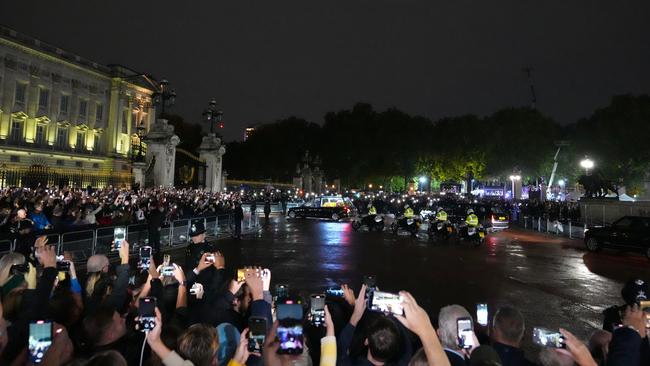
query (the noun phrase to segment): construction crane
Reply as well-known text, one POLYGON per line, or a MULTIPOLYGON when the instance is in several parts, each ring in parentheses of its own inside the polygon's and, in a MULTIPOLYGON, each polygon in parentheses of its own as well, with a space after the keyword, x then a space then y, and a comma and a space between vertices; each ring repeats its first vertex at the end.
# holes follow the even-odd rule
POLYGON ((536 109, 537 99, 533 81, 532 77, 532 73, 533 69, 531 67, 527 66, 522 69, 522 70, 526 75, 528 79, 530 89, 531 93, 531 107, 532 109, 536 109))
POLYGON ((558 165, 558 157, 562 147, 570 146, 568 141, 556 141, 555 144, 557 148, 556 152, 554 156, 554 162, 551 174, 546 191, 547 198, 548 197, 549 197, 551 193, 551 189, 555 176, 558 165))

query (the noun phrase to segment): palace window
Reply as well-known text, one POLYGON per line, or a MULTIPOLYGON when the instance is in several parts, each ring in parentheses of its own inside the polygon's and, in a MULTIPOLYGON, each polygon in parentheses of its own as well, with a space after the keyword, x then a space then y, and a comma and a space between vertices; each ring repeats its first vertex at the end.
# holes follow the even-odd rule
POLYGON ((26 85, 22 83, 18 82, 17 81, 15 88, 15 104, 19 105, 24 106, 25 102, 26 92, 26 85))
POLYGON ((84 132, 77 132, 76 141, 76 145, 75 147, 77 151, 83 151, 85 147, 85 143, 86 133, 84 132))
POLYGON ((62 94, 61 96, 60 103, 60 113, 63 114, 67 114, 69 109, 69 99, 70 99, 69 95, 62 94))
POLYGON ((96 122, 101 122, 103 118, 103 105, 99 103, 96 106, 96 114, 95 116, 96 122))
POLYGON ((10 139, 11 142, 16 143, 22 142, 23 138, 23 121, 14 119, 11 124, 10 139))
POLYGON ((68 146, 68 129, 63 127, 59 127, 57 133, 57 137, 56 141, 57 147, 62 148, 67 148, 68 146))
POLYGON ((35 140, 35 144, 40 145, 45 145, 46 141, 46 125, 42 124, 37 124, 36 129, 35 140))
POLYGON ((47 89, 42 88, 39 92, 39 109, 45 109, 48 107, 49 103, 49 90, 47 89))
POLYGON ((99 135, 95 135, 93 142, 93 150, 95 153, 99 152, 100 144, 100 137, 99 135))
POLYGON ((79 118, 84 119, 86 119, 87 115, 87 101, 83 100, 80 100, 79 105, 79 118))

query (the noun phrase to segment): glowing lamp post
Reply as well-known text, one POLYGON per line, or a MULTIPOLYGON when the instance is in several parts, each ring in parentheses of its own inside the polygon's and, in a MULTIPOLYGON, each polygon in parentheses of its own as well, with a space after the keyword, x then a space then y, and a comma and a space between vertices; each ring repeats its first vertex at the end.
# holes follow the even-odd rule
POLYGON ((515 182, 521 180, 521 176, 519 175, 510 175, 511 184, 512 188, 512 198, 514 201, 517 197, 516 198, 515 187, 515 182))
POLYGON ((591 168, 592 170, 595 164, 594 161, 587 157, 586 157, 580 162, 580 166, 585 169, 586 176, 587 175, 589 175, 589 172, 591 168))
POLYGON ((427 178, 424 176, 420 176, 419 179, 419 184, 420 182, 419 188, 420 191, 424 191, 424 186, 427 181, 427 178))
POLYGON ((211 133, 214 133, 214 129, 215 123, 219 129, 224 129, 223 118, 223 111, 217 107, 217 103, 215 99, 214 99, 209 102, 208 107, 202 114, 205 121, 209 124, 211 133))

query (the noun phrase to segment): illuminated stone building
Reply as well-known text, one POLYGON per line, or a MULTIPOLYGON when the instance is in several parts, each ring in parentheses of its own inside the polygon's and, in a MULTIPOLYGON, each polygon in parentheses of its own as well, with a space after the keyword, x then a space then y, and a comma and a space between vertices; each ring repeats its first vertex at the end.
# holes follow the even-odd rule
POLYGON ((110 184, 117 185, 128 184, 132 181, 131 160, 138 143, 137 127, 146 132, 155 119, 155 109, 152 104, 155 83, 145 76, 119 65, 101 65, 0 25, 0 183, 3 187, 47 184, 103 187, 110 184))

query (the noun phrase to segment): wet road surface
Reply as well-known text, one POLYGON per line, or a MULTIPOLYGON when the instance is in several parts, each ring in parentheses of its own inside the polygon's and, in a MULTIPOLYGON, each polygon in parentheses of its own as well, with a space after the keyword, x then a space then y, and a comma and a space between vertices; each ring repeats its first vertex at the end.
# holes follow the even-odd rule
POLYGON ((247 265, 259 265, 272 269, 272 284, 288 283, 292 292, 307 296, 311 293, 324 292, 325 288, 347 282, 357 291, 364 275, 376 274, 378 287, 385 291, 409 290, 434 320, 441 306, 456 303, 464 306, 475 315, 475 303, 488 302, 491 317, 499 305, 509 304, 521 309, 526 319, 528 340, 533 326, 542 326, 554 329, 565 327, 584 339, 588 339, 592 331, 602 326, 600 312, 609 306, 620 303, 620 290, 625 280, 634 276, 650 279, 650 261, 639 255, 611 252, 589 253, 584 250, 582 241, 517 229, 489 235, 484 246, 476 249, 466 242, 433 243, 423 238, 414 239, 407 236, 394 236, 387 232, 355 232, 349 223, 298 219, 290 220, 276 216, 267 227, 238 241, 231 239, 219 240, 218 245, 225 253, 227 266, 231 268, 247 265))

